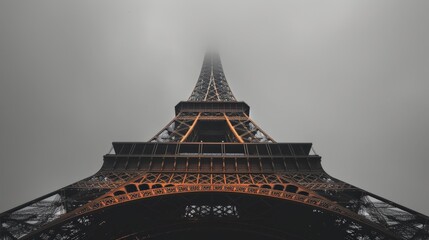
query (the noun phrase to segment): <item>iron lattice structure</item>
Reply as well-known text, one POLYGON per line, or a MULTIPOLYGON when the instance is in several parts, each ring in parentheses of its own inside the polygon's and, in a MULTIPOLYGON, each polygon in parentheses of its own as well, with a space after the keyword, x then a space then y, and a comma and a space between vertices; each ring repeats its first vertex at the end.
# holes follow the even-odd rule
POLYGON ((218 54, 206 54, 199 79, 189 99, 176 105, 174 119, 170 122, 148 142, 114 142, 111 152, 105 155, 102 167, 95 175, 0 214, 0 239, 211 239, 225 238, 270 239, 429 239, 429 218, 416 212, 329 176, 321 167, 321 157, 313 152, 311 143, 277 143, 249 117, 249 107, 246 103, 237 101, 229 88, 218 54))

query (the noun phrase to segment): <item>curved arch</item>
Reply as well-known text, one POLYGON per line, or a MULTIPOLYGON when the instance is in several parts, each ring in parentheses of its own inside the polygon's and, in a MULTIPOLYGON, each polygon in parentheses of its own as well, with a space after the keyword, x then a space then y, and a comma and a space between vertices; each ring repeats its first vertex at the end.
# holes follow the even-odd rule
POLYGON ((125 194, 117 196, 111 196, 107 198, 101 198, 76 210, 73 214, 78 215, 85 214, 92 211, 115 205, 140 199, 160 196, 164 195, 179 194, 197 192, 217 192, 234 193, 256 195, 274 198, 281 199, 298 203, 311 206, 322 210, 326 210, 333 213, 342 215, 361 223, 368 225, 385 233, 390 235, 389 231, 383 227, 373 223, 351 211, 335 203, 325 199, 320 198, 293 184, 286 184, 285 191, 264 188, 262 187, 255 188, 248 185, 229 185, 199 184, 183 184, 170 187, 165 187, 125 194))
MULTIPOLYGON (((295 201, 289 200, 285 202, 282 197, 273 197, 267 193, 262 198, 256 194, 245 194, 241 192, 211 191, 198 189, 189 189, 184 192, 173 194, 162 194, 133 201, 128 201, 106 208, 99 208, 92 211, 57 221, 25 239, 38 239, 38 236, 66 236, 71 233, 63 230, 68 229, 75 233, 88 234, 87 230, 91 229, 90 235, 82 235, 84 240, 95 236, 91 234, 114 234, 112 239, 133 239, 126 237, 131 237, 141 233, 154 240, 162 240, 171 238, 157 237, 153 234, 158 234, 166 230, 171 231, 171 224, 181 223, 193 225, 189 228, 185 226, 177 230, 188 229, 192 231, 202 229, 199 227, 195 228, 195 224, 203 222, 209 222, 204 226, 216 229, 220 226, 237 227, 244 223, 252 223, 257 225, 242 227, 239 233, 254 230, 264 233, 264 228, 272 228, 267 232, 275 234, 271 237, 263 239, 337 239, 331 235, 340 231, 344 234, 358 229, 359 234, 375 234, 375 236, 389 235, 367 223, 360 222, 346 216, 295 201), (198 207, 217 207, 221 204, 225 206, 233 205, 237 206, 238 215, 210 215, 206 217, 202 215, 186 216, 187 208, 194 204, 198 207), (324 226, 323 222, 336 222, 341 225, 337 230, 332 231, 324 226), (271 216, 263 221, 254 222, 249 220, 268 215, 271 216), (159 218, 157 214, 162 214, 163 218, 159 218), (342 223, 338 222, 340 218, 342 223)), ((81 239, 78 235, 74 235, 75 239, 81 239)), ((229 236, 224 239, 237 239, 229 236)), ((268 189, 259 189, 263 191, 268 189)))
POLYGON ((353 216, 355 214, 328 200, 326 200, 302 190, 294 185, 287 185, 284 189, 286 191, 273 189, 268 185, 262 185, 259 187, 255 187, 255 185, 226 185, 204 184, 189 184, 171 185, 162 187, 161 184, 156 184, 150 188, 134 192, 126 192, 124 188, 117 189, 114 193, 98 199, 86 205, 74 212, 74 215, 78 215, 119 204, 131 201, 165 195, 186 193, 191 192, 217 192, 236 193, 265 196, 282 199, 309 205, 331 211, 336 213, 349 215, 353 216), (290 189, 288 192, 288 186, 290 189))
POLYGON ((261 187, 257 188, 246 185, 218 185, 186 184, 169 187, 165 187, 130 193, 126 193, 118 196, 112 196, 105 198, 101 198, 76 210, 72 215, 81 215, 83 214, 119 204, 146 198, 150 198, 159 196, 177 194, 203 192, 213 192, 234 193, 256 195, 280 199, 311 206, 322 210, 326 210, 333 213, 342 215, 361 223, 372 227, 388 234, 390 234, 387 230, 365 219, 343 207, 331 201, 319 198, 312 195, 305 191, 299 191, 300 188, 291 184, 286 186, 285 191, 263 188, 261 187), (288 192, 287 189, 290 186, 299 193, 288 192))

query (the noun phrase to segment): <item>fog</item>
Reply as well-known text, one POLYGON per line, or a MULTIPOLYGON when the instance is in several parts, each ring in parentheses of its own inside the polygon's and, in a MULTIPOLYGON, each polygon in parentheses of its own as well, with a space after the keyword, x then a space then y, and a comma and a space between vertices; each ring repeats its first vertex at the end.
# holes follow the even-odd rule
POLYGON ((94 174, 101 167, 103 154, 107 153, 113 141, 147 141, 174 117, 174 104, 188 98, 198 78, 204 53, 208 46, 216 46, 220 53, 227 80, 237 99, 245 101, 251 106, 251 117, 278 142, 312 142, 315 149, 322 157, 322 165, 330 175, 410 208, 428 215, 429 183, 427 151, 429 147, 429 27, 429 1, 375 1, 367 0, 345 1, 159 1, 116 1, 2 0, 0 4, 0 175, 0 208, 1 212, 94 174))

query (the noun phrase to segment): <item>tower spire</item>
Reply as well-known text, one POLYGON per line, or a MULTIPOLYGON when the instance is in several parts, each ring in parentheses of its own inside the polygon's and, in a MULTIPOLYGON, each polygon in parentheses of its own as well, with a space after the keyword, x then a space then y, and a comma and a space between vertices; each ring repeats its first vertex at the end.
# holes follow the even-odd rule
POLYGON ((235 102, 236 100, 228 84, 224 74, 219 54, 216 52, 208 51, 205 55, 200 75, 197 82, 195 87, 188 101, 216 101, 235 102))

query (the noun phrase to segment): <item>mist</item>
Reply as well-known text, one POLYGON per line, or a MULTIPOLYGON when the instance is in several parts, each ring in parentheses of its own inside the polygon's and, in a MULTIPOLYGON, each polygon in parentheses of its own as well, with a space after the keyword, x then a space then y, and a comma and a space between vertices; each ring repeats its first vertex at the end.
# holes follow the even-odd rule
POLYGON ((206 48, 214 46, 219 51, 227 80, 236 98, 250 104, 252 119, 278 142, 312 142, 316 152, 322 156, 322 165, 330 175, 429 216, 426 200, 429 196, 429 163, 426 153, 429 148, 429 27, 429 1, 319 1, 315 0, 285 1, 117 1, 2 0, 0 4, 0 174, 0 213, 16 206, 92 175, 101 167, 103 155, 107 153, 113 141, 147 141, 174 117, 174 104, 188 98, 197 80, 206 48))

